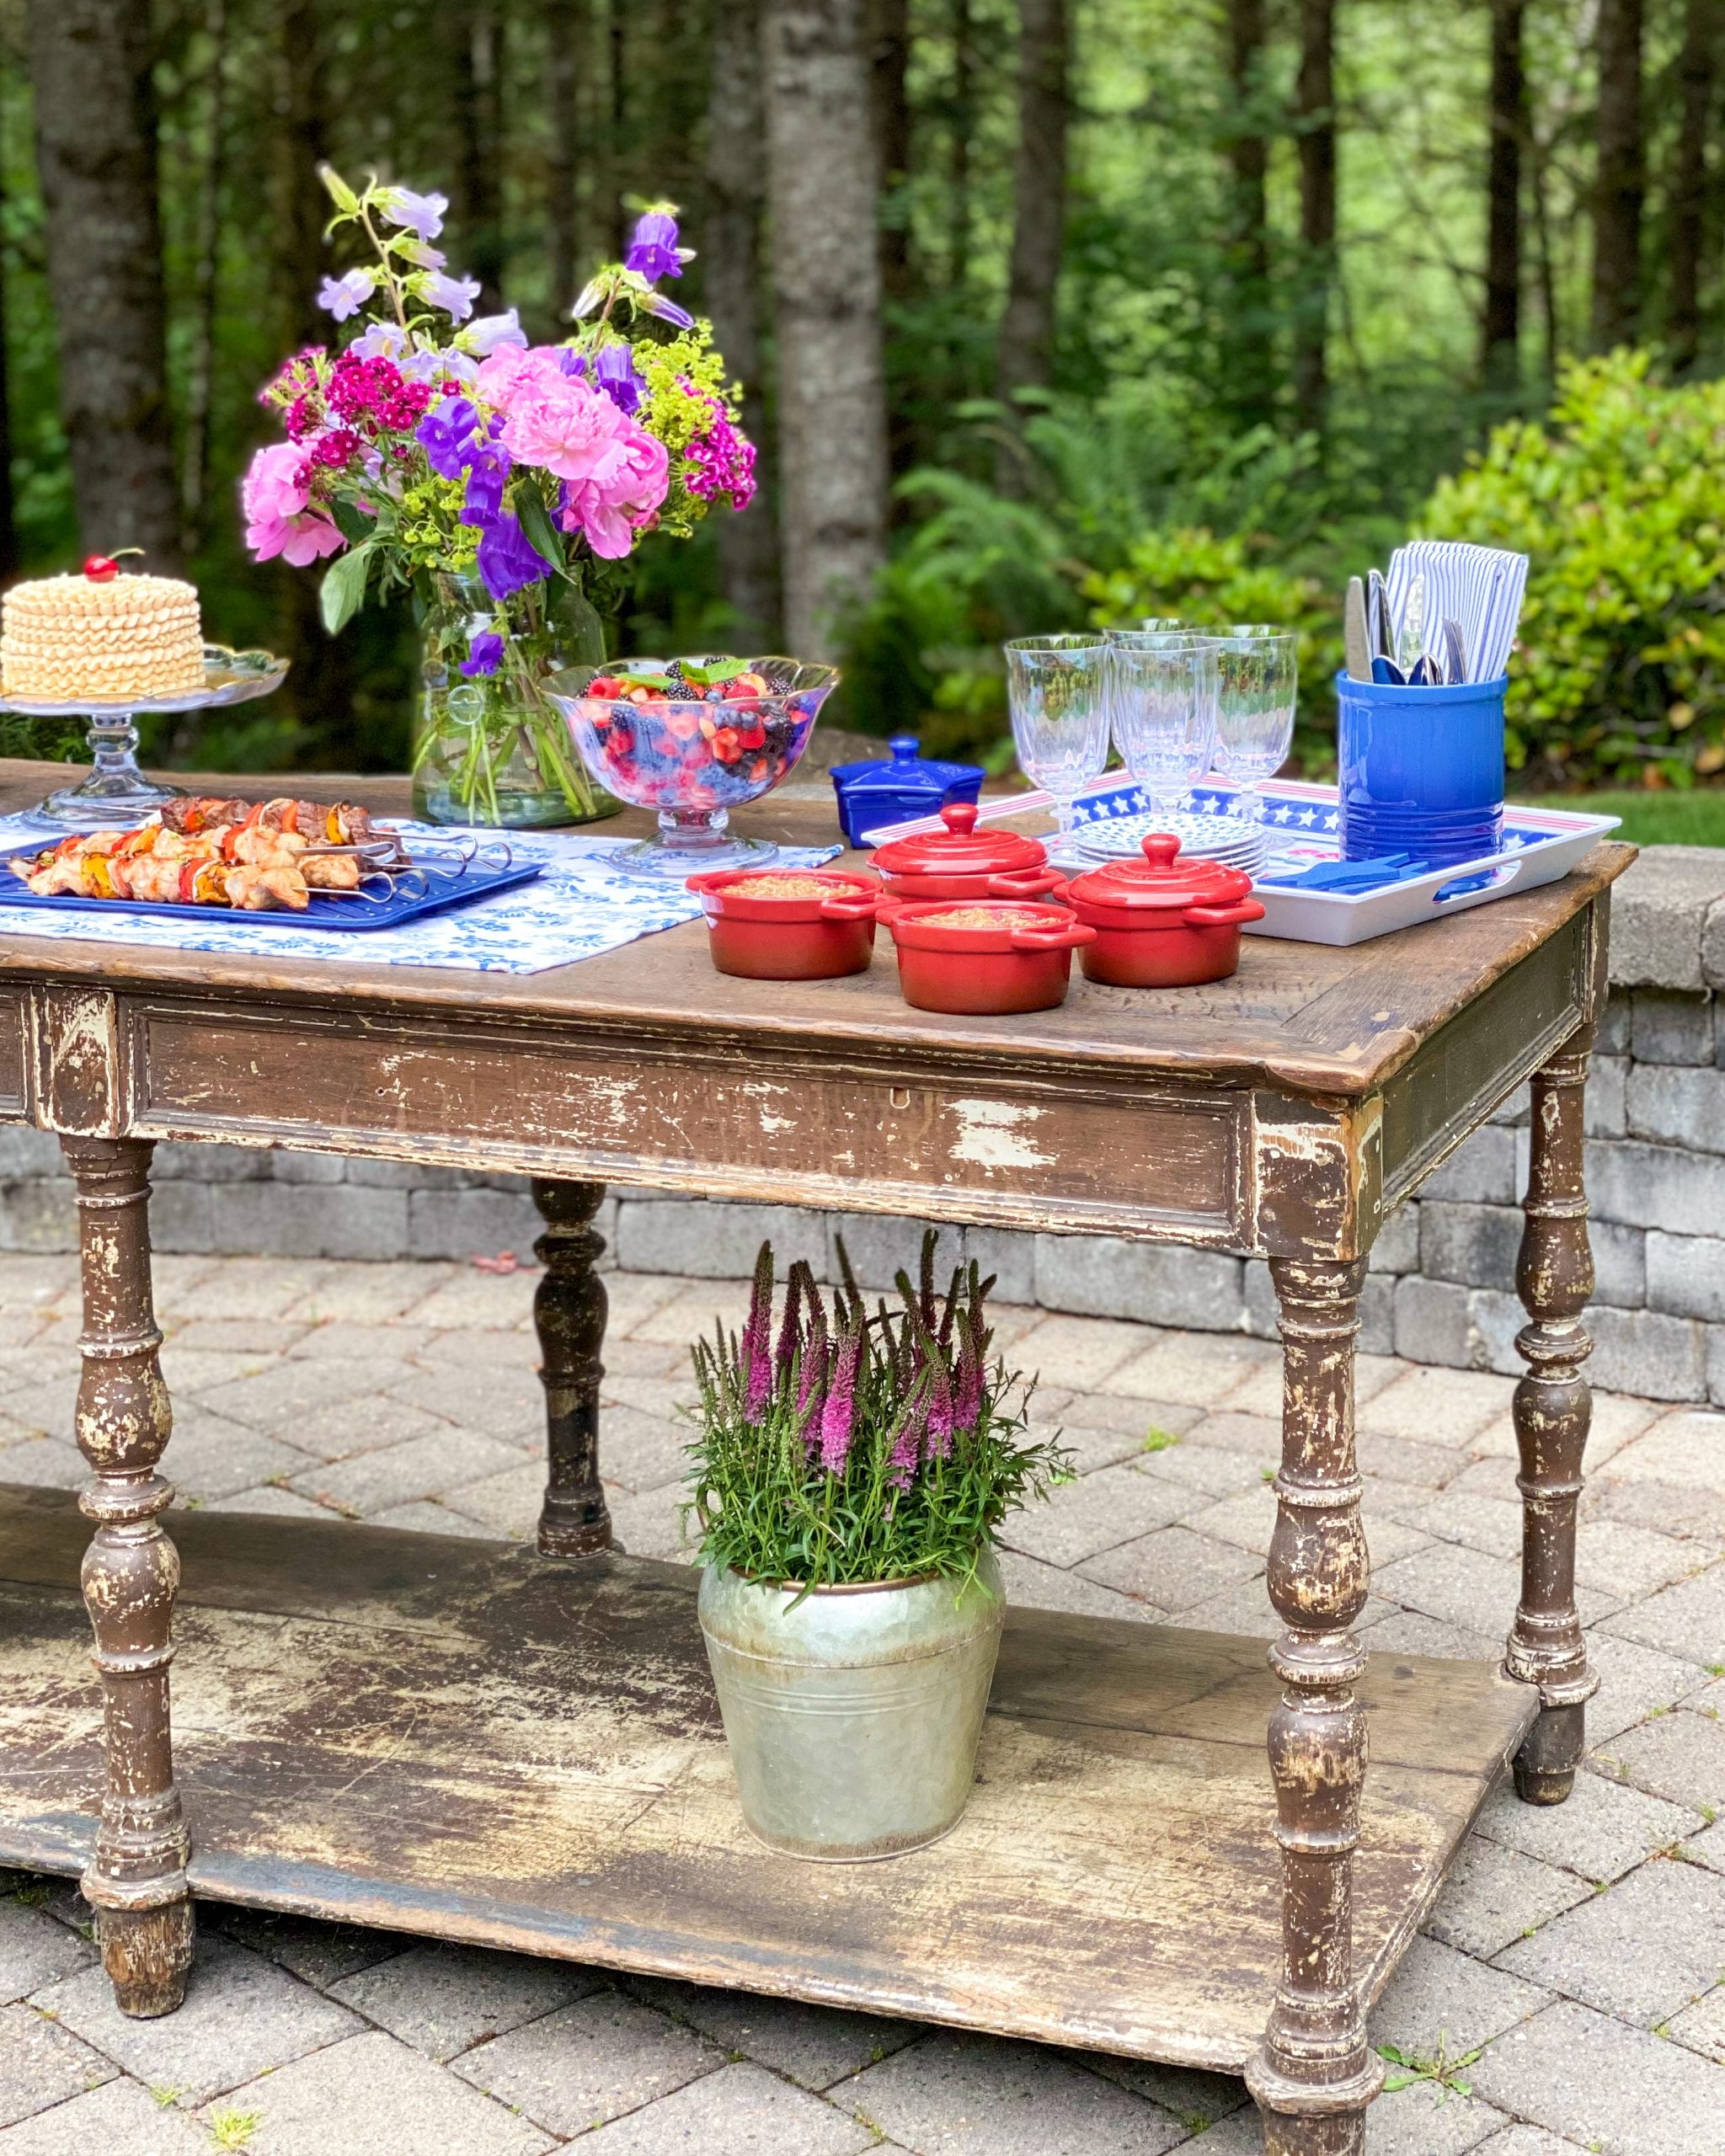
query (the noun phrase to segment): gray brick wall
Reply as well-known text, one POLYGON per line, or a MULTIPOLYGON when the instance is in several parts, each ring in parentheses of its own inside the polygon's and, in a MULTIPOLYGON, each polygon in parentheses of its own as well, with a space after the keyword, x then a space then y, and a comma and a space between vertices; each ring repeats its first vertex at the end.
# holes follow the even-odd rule
MULTIPOLYGON (((1594 1374, 1599 1384, 1661 1399, 1725 1403, 1725 851, 1651 848, 1617 888, 1610 1001, 1600 1027, 1588 1094, 1588 1173, 1597 1282, 1594 1374)), ((158 1149, 152 1233, 162 1251, 372 1258, 528 1256, 539 1225, 523 1178, 264 1150, 167 1144, 158 1149)), ((1424 1363, 1519 1374, 1514 1340, 1525 1319, 1513 1288, 1528 1150, 1525 1091, 1444 1164, 1381 1232, 1362 1303, 1363 1346, 1424 1363)), ((1057 1310, 1272 1337, 1275 1308, 1265 1265, 1224 1254, 1119 1241, 974 1230, 946 1236, 948 1253, 972 1255, 999 1277, 1001 1298, 1057 1310)), ((762 1236, 832 1278, 840 1235, 864 1284, 888 1288, 896 1267, 913 1262, 921 1224, 910 1219, 712 1202, 625 1189, 611 1196, 599 1218, 610 1267, 722 1278, 746 1274, 762 1236)), ((0 1128, 0 1249, 48 1251, 75 1246, 74 1210, 56 1143, 42 1133, 0 1128)))

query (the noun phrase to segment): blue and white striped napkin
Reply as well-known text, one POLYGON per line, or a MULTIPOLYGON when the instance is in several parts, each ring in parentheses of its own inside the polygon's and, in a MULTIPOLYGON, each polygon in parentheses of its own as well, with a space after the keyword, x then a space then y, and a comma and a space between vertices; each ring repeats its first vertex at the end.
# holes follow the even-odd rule
POLYGON ((1411 542, 1397 549, 1390 558, 1386 579, 1391 617, 1395 623, 1403 619, 1409 591, 1416 577, 1423 577, 1425 588, 1424 623, 1428 648, 1438 648, 1443 622, 1453 619, 1462 630, 1467 680, 1491 682, 1503 675, 1514 639, 1530 564, 1527 555, 1465 542, 1425 541, 1411 542))

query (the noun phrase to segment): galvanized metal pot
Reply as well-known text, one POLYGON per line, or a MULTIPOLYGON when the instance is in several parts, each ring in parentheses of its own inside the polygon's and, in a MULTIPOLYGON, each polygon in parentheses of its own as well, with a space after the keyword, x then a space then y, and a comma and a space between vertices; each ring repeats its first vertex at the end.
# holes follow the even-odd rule
POLYGON ((987 1551, 963 1590, 943 1578, 814 1590, 798 1603, 795 1588, 762 1586, 728 1570, 708 1567, 699 1591, 699 1613, 746 1822, 773 1849, 818 1861, 862 1861, 902 1853, 935 1840, 954 1827, 967 1801, 999 1642, 1005 1603, 997 1565, 987 1551))

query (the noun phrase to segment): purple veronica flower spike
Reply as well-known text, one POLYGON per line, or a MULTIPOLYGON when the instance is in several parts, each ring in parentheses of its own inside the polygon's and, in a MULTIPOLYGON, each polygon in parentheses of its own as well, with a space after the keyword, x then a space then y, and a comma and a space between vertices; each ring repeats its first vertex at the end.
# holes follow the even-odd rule
POLYGON ((438 270, 422 274, 417 286, 429 304, 449 314, 457 323, 466 321, 472 314, 473 304, 482 289, 478 281, 469 277, 451 278, 438 270))
POLYGON ((318 307, 330 312, 337 323, 350 318, 372 295, 377 280, 371 270, 357 268, 348 271, 339 279, 324 277, 320 286, 318 300, 318 307))
POLYGON ((380 212, 387 222, 413 231, 422 242, 432 239, 441 234, 444 214, 449 206, 447 198, 438 193, 420 194, 402 187, 383 190, 377 200, 380 212))
POLYGON ((665 211, 650 211, 638 219, 625 259, 625 268, 654 282, 663 276, 681 276, 681 264, 678 251, 678 228, 675 217, 665 211))
POLYGON ((514 516, 502 512, 486 527, 479 542, 476 558, 478 569, 494 601, 501 604, 518 590, 549 575, 552 567, 533 549, 514 516))
POLYGON ((595 383, 626 415, 633 416, 642 400, 643 382, 636 370, 632 349, 625 343, 608 344, 598 355, 595 367, 595 383))
POLYGON ((476 407, 467 398, 446 398, 424 415, 415 430, 415 436, 425 451, 431 469, 445 480, 456 480, 466 468, 473 456, 473 437, 479 419, 476 407))
POLYGON ((468 678, 491 675, 496 671, 504 653, 504 638, 493 631, 483 631, 471 638, 468 659, 461 664, 458 671, 468 678))
POLYGON ((862 1332, 860 1325, 841 1340, 820 1423, 820 1460, 823 1469, 830 1473, 843 1472, 848 1458, 853 1430, 855 1388, 862 1349, 862 1332))

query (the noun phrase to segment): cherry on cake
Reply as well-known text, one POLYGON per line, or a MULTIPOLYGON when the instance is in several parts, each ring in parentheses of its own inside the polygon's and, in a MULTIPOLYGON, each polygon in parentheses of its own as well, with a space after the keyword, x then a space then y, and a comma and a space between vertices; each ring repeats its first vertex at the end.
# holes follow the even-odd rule
POLYGON ((0 603, 0 690, 9 698, 32 702, 100 704, 187 693, 204 686, 206 673, 197 592, 190 584, 173 579, 122 573, 107 558, 93 557, 84 573, 27 581, 13 587, 0 603))

